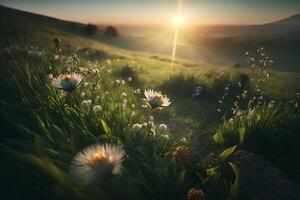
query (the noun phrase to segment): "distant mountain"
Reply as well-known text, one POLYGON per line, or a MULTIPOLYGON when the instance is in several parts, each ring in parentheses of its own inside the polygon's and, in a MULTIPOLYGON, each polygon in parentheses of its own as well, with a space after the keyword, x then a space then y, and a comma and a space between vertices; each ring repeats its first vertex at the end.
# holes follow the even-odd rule
POLYGON ((290 17, 280 20, 267 24, 268 25, 287 25, 300 26, 300 13, 295 15, 294 15, 290 17))

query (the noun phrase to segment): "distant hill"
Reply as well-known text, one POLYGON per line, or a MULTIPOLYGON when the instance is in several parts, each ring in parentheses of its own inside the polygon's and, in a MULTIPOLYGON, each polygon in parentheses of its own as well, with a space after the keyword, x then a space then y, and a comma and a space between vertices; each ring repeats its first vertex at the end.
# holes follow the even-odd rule
POLYGON ((270 24, 277 25, 293 25, 300 26, 300 13, 295 15, 294 15, 290 17, 280 20, 276 21, 270 24))
POLYGON ((16 31, 21 30, 21 31, 31 29, 29 30, 42 29, 40 28, 47 29, 55 29, 64 32, 68 32, 80 34, 84 34, 84 24, 59 19, 42 15, 10 8, 0 5, 0 23, 2 27, 0 30, 0 33, 5 34, 16 31))

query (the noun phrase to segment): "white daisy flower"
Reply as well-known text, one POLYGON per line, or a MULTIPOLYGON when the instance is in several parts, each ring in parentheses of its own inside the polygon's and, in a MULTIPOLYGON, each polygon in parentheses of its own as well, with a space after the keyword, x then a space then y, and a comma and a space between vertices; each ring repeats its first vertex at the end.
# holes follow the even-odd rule
POLYGON ((161 132, 166 132, 168 129, 167 125, 165 124, 160 124, 158 128, 161 132))
POLYGON ((79 85, 83 78, 84 77, 80 74, 74 73, 67 75, 59 75, 59 76, 52 79, 51 84, 55 87, 59 89, 63 90, 67 92, 71 92, 72 91, 79 85))
POLYGON ((163 95, 160 93, 151 89, 147 89, 149 90, 145 90, 144 94, 148 102, 152 109, 164 107, 169 106, 171 103, 169 98, 165 95, 163 95))
POLYGON ((105 181, 109 175, 116 175, 121 173, 121 165, 125 155, 125 152, 122 147, 117 145, 111 144, 99 145, 101 144, 97 144, 85 148, 75 156, 71 164, 70 171, 71 175, 76 179, 85 185, 101 181, 105 181))

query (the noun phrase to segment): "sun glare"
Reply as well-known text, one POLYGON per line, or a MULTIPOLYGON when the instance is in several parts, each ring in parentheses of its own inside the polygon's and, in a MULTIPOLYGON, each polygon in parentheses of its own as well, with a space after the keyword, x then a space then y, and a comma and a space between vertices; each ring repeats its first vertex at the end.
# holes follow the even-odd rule
POLYGON ((181 16, 175 16, 172 21, 172 23, 175 27, 179 27, 183 25, 184 21, 183 17, 181 16))

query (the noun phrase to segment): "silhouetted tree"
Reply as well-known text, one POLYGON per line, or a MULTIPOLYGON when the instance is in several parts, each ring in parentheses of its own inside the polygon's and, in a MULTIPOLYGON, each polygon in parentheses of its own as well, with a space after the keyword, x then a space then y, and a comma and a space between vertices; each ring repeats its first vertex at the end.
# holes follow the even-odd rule
POLYGON ((97 30, 97 26, 90 23, 88 23, 85 27, 85 32, 89 35, 94 35, 95 34, 97 30))
POLYGON ((108 37, 118 37, 119 35, 119 33, 116 27, 111 26, 107 26, 104 31, 104 35, 108 37))

